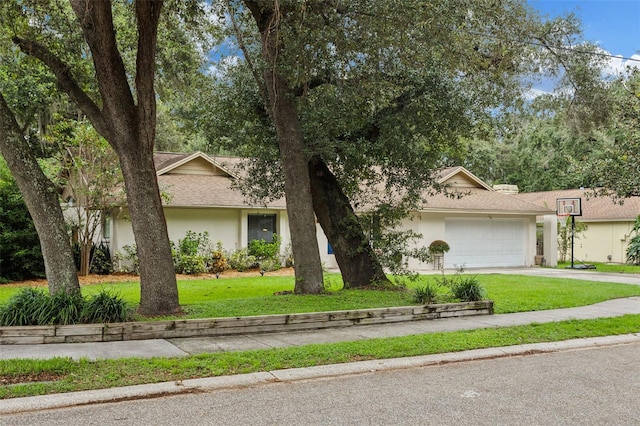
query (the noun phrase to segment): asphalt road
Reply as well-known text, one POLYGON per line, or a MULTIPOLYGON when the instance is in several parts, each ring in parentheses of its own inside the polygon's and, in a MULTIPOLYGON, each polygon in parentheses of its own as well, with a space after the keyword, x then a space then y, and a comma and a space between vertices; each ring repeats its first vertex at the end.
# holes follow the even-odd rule
POLYGON ((640 425, 640 343, 622 345, 475 361, 300 381, 274 383, 209 392, 76 407, 0 416, 0 425, 218 425, 393 425, 416 424, 458 425, 640 425))

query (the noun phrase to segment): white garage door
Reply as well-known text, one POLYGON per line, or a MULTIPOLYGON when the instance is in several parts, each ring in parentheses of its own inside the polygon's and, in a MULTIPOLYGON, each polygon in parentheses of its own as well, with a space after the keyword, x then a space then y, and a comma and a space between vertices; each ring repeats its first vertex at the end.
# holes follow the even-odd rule
POLYGON ((445 222, 445 230, 446 240, 450 246, 450 250, 445 256, 445 268, 452 268, 457 265, 467 267, 508 267, 525 265, 525 241, 526 227, 523 219, 470 219, 448 218, 445 222))

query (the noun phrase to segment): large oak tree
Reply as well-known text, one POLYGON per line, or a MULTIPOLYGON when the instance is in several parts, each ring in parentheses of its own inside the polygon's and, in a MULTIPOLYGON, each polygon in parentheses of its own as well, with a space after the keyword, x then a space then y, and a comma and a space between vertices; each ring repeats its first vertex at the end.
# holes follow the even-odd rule
POLYGON ((307 161, 314 212, 333 247, 347 284, 364 285, 379 274, 379 263, 353 210, 374 209, 373 217, 387 212, 397 220, 401 212, 422 207, 424 191, 434 186, 435 171, 460 159, 459 137, 490 128, 503 111, 512 109, 525 99, 528 78, 545 69, 555 72, 567 45, 575 42, 579 27, 573 17, 544 21, 524 2, 516 0, 501 2, 456 0, 387 2, 263 1, 226 1, 233 35, 245 60, 221 79, 216 95, 222 106, 213 111, 235 111, 232 124, 213 119, 226 136, 218 138, 227 149, 243 144, 240 154, 260 156, 264 161, 255 161, 247 186, 253 185, 252 195, 278 196, 283 186, 277 182, 277 159, 283 171, 287 201, 307 192, 291 193, 286 186, 288 169, 301 167, 302 161, 290 162, 282 151, 282 131, 287 125, 307 161), (286 120, 275 120, 271 109, 287 105, 286 120), (257 82, 253 91, 241 67, 246 67, 257 82), (254 94, 266 101, 266 114, 254 94), (281 151, 274 151, 273 133, 281 151))
MULTIPOLYGON (((55 48, 40 41, 29 31, 14 36, 13 41, 23 52, 42 61, 55 76, 59 89, 68 95, 117 153, 125 182, 129 210, 140 261, 141 290, 140 313, 153 315, 173 313, 179 310, 177 286, 167 231, 153 160, 156 120, 156 93, 154 89, 158 27, 163 2, 159 0, 140 0, 134 2, 137 33, 137 45, 135 55, 135 70, 126 69, 116 36, 111 1, 69 0, 77 21, 71 24, 79 27, 92 61, 98 95, 86 91, 87 75, 74 75, 74 69, 58 54, 55 48), (130 83, 131 71, 134 75, 133 88, 130 83)), ((70 42, 77 41, 70 35, 70 42)), ((57 29, 48 29, 49 34, 57 29)))

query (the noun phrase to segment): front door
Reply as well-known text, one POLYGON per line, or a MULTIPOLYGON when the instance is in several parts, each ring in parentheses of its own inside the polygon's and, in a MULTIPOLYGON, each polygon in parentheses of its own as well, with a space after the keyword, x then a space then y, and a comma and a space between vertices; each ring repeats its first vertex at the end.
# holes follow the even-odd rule
POLYGON ((276 232, 276 214, 248 214, 248 243, 254 240, 263 240, 269 243, 273 242, 273 236, 276 232))

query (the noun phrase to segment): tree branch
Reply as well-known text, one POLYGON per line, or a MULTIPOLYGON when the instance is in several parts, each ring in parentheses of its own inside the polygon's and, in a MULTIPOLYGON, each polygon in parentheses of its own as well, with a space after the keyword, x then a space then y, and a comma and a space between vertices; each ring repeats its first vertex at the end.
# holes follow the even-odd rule
POLYGON ((156 103, 154 86, 156 65, 155 60, 157 41, 157 32, 160 14, 162 7, 162 0, 155 0, 143 1, 137 0, 136 5, 136 12, 139 32, 137 50, 136 73, 136 85, 138 104, 138 113, 139 127, 148 149, 152 150, 155 142, 156 114, 156 103))
POLYGON ((90 48, 102 99, 104 117, 114 126, 120 127, 121 134, 126 134, 125 129, 135 128, 130 121, 136 119, 137 113, 135 104, 122 58, 118 49, 116 39, 111 10, 111 1, 70 0, 71 5, 80 23, 86 41, 90 48), (127 120, 127 123, 120 123, 121 120, 127 120), (123 110, 128 110, 128 113, 123 113, 123 110))
POLYGON ((102 134, 110 130, 105 124, 101 111, 92 99, 80 87, 74 78, 68 65, 61 60, 43 45, 34 41, 24 39, 17 37, 12 38, 13 43, 19 47, 22 52, 39 60, 49 68, 56 78, 57 83, 60 89, 68 95, 78 106, 91 121, 98 132, 102 134))

